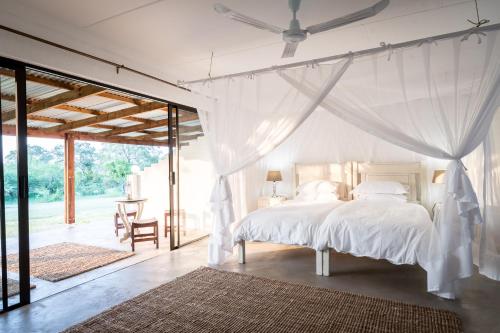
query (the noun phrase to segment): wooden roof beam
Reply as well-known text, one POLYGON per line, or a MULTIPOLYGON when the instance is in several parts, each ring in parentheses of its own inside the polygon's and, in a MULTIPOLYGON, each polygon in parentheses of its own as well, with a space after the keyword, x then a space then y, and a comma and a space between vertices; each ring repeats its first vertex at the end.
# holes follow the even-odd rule
MULTIPOLYGON (((30 104, 27 108, 27 114, 38 112, 77 100, 90 96, 94 95, 105 90, 102 88, 90 85, 88 85, 73 90, 64 92, 56 95, 30 104)), ((4 113, 6 114, 2 117, 4 122, 15 118, 15 110, 4 113)))
MULTIPOLYGON (((58 109, 85 114, 95 115, 96 116, 105 114, 109 113, 104 111, 85 108, 73 106, 71 105, 61 105, 54 108, 58 109)), ((123 119, 136 122, 153 124, 157 120, 141 118, 140 117, 128 116, 129 117, 125 117, 121 118, 123 119)))
MULTIPOLYGON (((168 136, 168 131, 148 131, 148 135, 141 136, 137 136, 136 138, 147 139, 153 139, 157 138, 166 137, 168 136)), ((179 130, 179 134, 181 134, 181 138, 182 138, 182 134, 184 134, 196 132, 202 132, 202 127, 200 126, 180 126, 179 130)), ((200 136, 201 136, 205 135, 202 133, 200 134, 194 134, 200 136)))
POLYGON ((140 99, 121 95, 113 93, 112 91, 105 91, 101 93, 100 92, 99 96, 106 98, 124 102, 137 105, 141 105, 147 103, 140 99))
POLYGON ((141 131, 147 129, 164 126, 168 125, 168 119, 163 119, 165 120, 160 120, 155 122, 152 124, 146 124, 146 123, 135 125, 125 127, 121 127, 117 129, 108 132, 102 133, 102 135, 109 136, 113 136, 128 133, 141 131))
POLYGON ((14 95, 6 94, 2 93, 0 97, 1 100, 10 101, 10 102, 14 102, 16 101, 16 97, 14 95))
POLYGON ((113 112, 109 112, 104 114, 76 121, 70 122, 66 124, 60 126, 54 127, 49 130, 56 131, 65 132, 76 129, 80 127, 91 126, 95 124, 117 119, 158 109, 159 108, 164 107, 164 103, 152 102, 140 106, 136 106, 128 108, 113 112))

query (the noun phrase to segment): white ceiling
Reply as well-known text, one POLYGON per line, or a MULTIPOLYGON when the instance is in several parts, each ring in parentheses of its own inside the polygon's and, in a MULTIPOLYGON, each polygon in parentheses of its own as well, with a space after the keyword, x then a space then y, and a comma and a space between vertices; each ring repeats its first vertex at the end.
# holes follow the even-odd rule
MULTIPOLYGON (((299 46, 295 58, 284 60, 280 58, 283 46, 280 36, 246 26, 217 15, 213 10, 213 3, 217 1, 248 15, 279 26, 287 27, 291 16, 286 0, 105 0, 0 0, 0 4, 9 12, 9 17, 0 15, 0 19, 7 20, 6 25, 79 49, 157 74, 172 80, 186 80, 207 77, 211 52, 214 52, 212 75, 217 75, 326 56, 344 52, 378 46, 381 41, 393 43, 470 28, 465 19, 475 19, 474 0, 393 0, 383 12, 372 18, 331 31, 312 36, 299 46)), ((371 5, 378 0, 303 0, 298 16, 303 26, 325 21, 371 5)), ((500 22, 500 0, 479 0, 480 12, 494 23, 500 22)))

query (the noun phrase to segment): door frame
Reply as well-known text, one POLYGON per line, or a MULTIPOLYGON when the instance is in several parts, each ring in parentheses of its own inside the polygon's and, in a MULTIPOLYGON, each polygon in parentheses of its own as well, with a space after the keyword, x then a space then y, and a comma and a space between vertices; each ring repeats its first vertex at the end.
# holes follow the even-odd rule
POLYGON ((1 231, 0 244, 1 252, 2 288, 3 292, 1 313, 12 310, 19 307, 30 303, 30 276, 29 253, 29 221, 28 178, 27 151, 27 109, 26 86, 26 67, 24 63, 4 58, 0 58, 0 67, 15 71, 16 91, 16 129, 17 133, 16 137, 17 159, 18 195, 18 228, 19 286, 20 291, 19 296, 19 302, 12 305, 8 305, 7 288, 7 264, 6 231, 4 192, 3 144, 2 129, 0 125, 0 202, 0 224, 1 231))

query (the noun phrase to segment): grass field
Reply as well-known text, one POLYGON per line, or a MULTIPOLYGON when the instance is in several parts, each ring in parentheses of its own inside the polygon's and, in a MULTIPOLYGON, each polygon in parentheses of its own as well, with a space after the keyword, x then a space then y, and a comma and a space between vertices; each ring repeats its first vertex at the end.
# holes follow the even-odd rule
MULTIPOLYGON (((76 202, 76 223, 87 223, 91 221, 102 220, 111 220, 116 209, 116 205, 115 200, 119 198, 115 196, 94 196, 92 197, 77 197, 76 202)), ((29 207, 30 233, 64 226, 64 201, 52 202, 36 202, 30 201, 29 207)), ((17 205, 13 204, 7 204, 5 209, 6 217, 6 237, 12 237, 18 235, 17 210, 17 205)))

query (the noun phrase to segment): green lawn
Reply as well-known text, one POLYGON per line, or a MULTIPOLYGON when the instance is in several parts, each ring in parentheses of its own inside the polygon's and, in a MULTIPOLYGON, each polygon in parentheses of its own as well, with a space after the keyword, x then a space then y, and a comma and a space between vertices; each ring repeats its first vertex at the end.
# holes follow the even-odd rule
MULTIPOLYGON (((115 200, 120 197, 114 196, 94 196, 90 197, 77 197, 76 202, 76 223, 87 223, 91 221, 102 220, 111 220, 113 215, 116 210, 116 205, 115 200)), ((64 226, 64 201, 50 202, 38 202, 30 201, 29 207, 30 233, 64 226)), ((18 232, 17 215, 17 204, 7 204, 5 209, 6 217, 6 233, 7 237, 11 237, 16 236, 18 232)))

